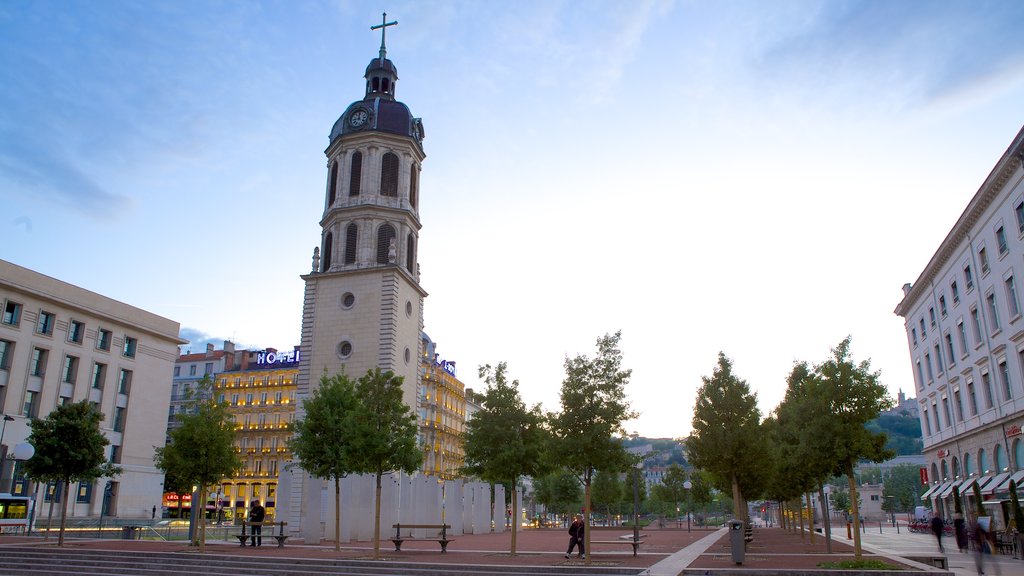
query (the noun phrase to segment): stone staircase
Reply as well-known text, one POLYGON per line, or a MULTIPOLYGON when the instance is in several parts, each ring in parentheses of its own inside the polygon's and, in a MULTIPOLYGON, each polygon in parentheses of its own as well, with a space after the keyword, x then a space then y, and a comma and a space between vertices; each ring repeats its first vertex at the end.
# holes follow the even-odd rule
POLYGON ((183 574, 190 576, 348 576, 398 576, 530 576, 551 575, 574 576, 588 574, 603 576, 635 576, 644 570, 638 568, 567 566, 518 566, 421 564, 405 562, 256 557, 206 553, 133 552, 129 554, 111 551, 87 550, 49 547, 5 546, 0 549, 0 572, 5 576, 176 576, 183 574))

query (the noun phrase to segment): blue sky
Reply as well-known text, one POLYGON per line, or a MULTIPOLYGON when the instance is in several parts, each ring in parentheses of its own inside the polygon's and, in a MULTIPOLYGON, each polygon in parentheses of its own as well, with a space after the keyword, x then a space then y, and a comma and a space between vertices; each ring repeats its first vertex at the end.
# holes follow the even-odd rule
POLYGON ((100 2, 7 0, 0 10, 0 257, 176 320, 199 349, 205 339, 284 349, 299 343, 302 282, 319 239, 329 129, 348 104, 362 96, 364 67, 378 52, 381 9, 400 24, 388 31, 388 54, 400 72, 397 94, 425 124, 420 251, 427 331, 472 387, 478 365, 506 361, 527 402, 555 409, 565 355, 592 354, 597 336, 622 329, 625 364, 634 370, 627 392, 641 417, 628 428, 653 437, 688 434, 695 392, 723 350, 756 392, 765 413, 780 402, 793 360, 821 361, 849 333, 856 359, 869 359, 893 392, 914 390, 902 320, 893 314, 905 282, 913 282, 1024 121, 1024 4, 1018 2, 880 1, 564 2, 100 2))

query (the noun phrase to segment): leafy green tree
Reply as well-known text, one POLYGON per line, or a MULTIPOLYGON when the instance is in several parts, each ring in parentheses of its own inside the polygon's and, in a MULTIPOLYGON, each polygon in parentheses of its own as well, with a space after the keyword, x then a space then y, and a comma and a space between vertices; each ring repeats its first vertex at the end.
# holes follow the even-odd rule
MULTIPOLYGON (((901 465, 894 467, 885 473, 882 497, 885 505, 889 506, 886 510, 892 512, 911 512, 920 501, 918 497, 919 473, 919 468, 912 465, 901 465)), ((957 496, 955 507, 960 511, 960 500, 957 496)), ((959 495, 958 490, 955 495, 959 495)))
POLYGON ((582 498, 580 482, 572 473, 564 471, 550 473, 534 480, 534 492, 536 500, 543 505, 549 511, 569 515, 573 509, 578 509, 582 498))
MULTIPOLYGON (((591 484, 597 469, 613 470, 626 468, 633 460, 619 439, 624 435, 623 422, 637 416, 630 408, 625 395, 625 386, 628 382, 632 370, 622 370, 622 354, 619 348, 621 331, 612 335, 605 335, 597 340, 597 354, 593 359, 580 355, 565 361, 566 376, 560 390, 561 412, 551 417, 551 427, 555 440, 552 447, 554 460, 577 476, 584 487, 584 522, 590 526, 591 484)), ((589 549, 590 531, 586 530, 585 547, 589 549)), ((586 555, 586 564, 591 564, 591 555, 586 555)))
POLYGON ((827 454, 836 465, 835 471, 846 476, 851 497, 851 509, 854 525, 854 553, 857 558, 862 556, 860 532, 860 517, 854 468, 862 460, 880 462, 892 457, 895 453, 885 448, 887 439, 884 433, 872 433, 865 425, 882 411, 890 409, 893 403, 885 387, 879 380, 879 372, 871 372, 869 359, 856 364, 852 359, 850 352, 851 338, 847 337, 832 350, 832 356, 824 362, 815 366, 813 386, 825 409, 815 414, 809 421, 809 429, 822 437, 831 438, 827 454))
MULTIPOLYGON (((209 487, 214 486, 224 478, 233 476, 244 464, 235 449, 235 421, 226 403, 214 401, 212 393, 212 379, 206 375, 190 393, 185 410, 176 415, 180 426, 170 432, 170 441, 165 447, 156 447, 154 460, 157 467, 186 485, 190 484, 198 487, 198 494, 202 495, 204 501, 209 487)), ((201 553, 205 551, 205 522, 199 521, 198 530, 193 535, 193 545, 197 545, 201 553)))
POLYGON ((762 461, 763 443, 756 394, 751 392, 748 384, 733 374, 731 361, 720 351, 717 365, 711 377, 702 377, 703 384, 698 391, 692 424, 692 432, 687 444, 690 461, 696 467, 712 473, 720 482, 719 488, 731 491, 735 517, 746 519, 742 481, 755 476, 757 463, 762 461))
POLYGON ((598 471, 595 476, 592 485, 591 503, 596 508, 603 508, 606 514, 610 516, 612 507, 617 505, 622 500, 624 487, 618 472, 598 471))
POLYGON ((37 481, 58 483, 61 488, 61 521, 57 545, 62 546, 64 542, 67 502, 70 498, 70 483, 81 481, 93 481, 102 477, 110 477, 120 473, 121 469, 105 460, 104 449, 110 443, 100 430, 100 423, 104 416, 87 401, 67 403, 57 407, 43 419, 35 419, 30 422, 31 431, 27 441, 34 449, 34 456, 25 462, 26 474, 37 481))
POLYGON ((299 467, 314 477, 333 480, 335 505, 335 551, 340 551, 340 520, 341 516, 340 501, 340 480, 353 471, 351 462, 353 417, 359 406, 354 384, 346 374, 337 374, 329 378, 325 373, 321 378, 319 387, 303 403, 304 417, 293 424, 294 435, 288 444, 299 467))
MULTIPOLYGON (((507 381, 507 363, 501 361, 495 368, 488 365, 479 367, 479 376, 488 386, 480 397, 481 409, 467 423, 464 443, 465 457, 464 472, 492 483, 508 483, 511 487, 512 511, 518 510, 516 487, 524 476, 540 476, 545 470, 544 448, 549 444, 543 416, 538 404, 528 410, 521 398, 518 380, 507 381)), ((513 517, 510 554, 516 555, 517 520, 513 517)))
MULTIPOLYGON (((690 507, 693 501, 692 495, 685 487, 686 483, 689 479, 685 470, 679 465, 673 464, 666 469, 663 475, 660 483, 653 486, 652 490, 658 499, 673 504, 677 511, 680 507, 680 502, 687 502, 686 510, 688 514, 691 512, 690 507)), ((693 488, 693 483, 691 480, 691 491, 693 488)))
POLYGON ((636 466, 631 468, 623 474, 622 491, 622 508, 631 512, 633 508, 635 494, 634 493, 634 485, 637 488, 639 501, 641 505, 640 511, 643 512, 643 505, 648 498, 646 483, 644 479, 642 469, 638 470, 636 466))
POLYGON ((413 473, 421 467, 423 455, 416 445, 416 420, 403 400, 402 391, 402 378, 389 371, 382 372, 378 367, 359 378, 356 384, 356 394, 359 399, 359 405, 352 418, 351 459, 351 472, 375 475, 374 559, 380 559, 380 517, 381 483, 383 474, 398 471, 413 473))

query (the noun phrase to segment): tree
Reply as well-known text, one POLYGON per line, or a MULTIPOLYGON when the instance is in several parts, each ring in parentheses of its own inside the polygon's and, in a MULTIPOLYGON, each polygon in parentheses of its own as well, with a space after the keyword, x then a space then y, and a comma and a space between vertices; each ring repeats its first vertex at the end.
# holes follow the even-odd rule
MULTIPOLYGON (((911 512, 920 501, 918 497, 919 475, 919 468, 912 465, 900 465, 892 468, 885 474, 882 497, 885 503, 894 502, 892 512, 911 512)), ((958 490, 954 490, 954 506, 957 512, 962 512, 962 508, 958 490)))
POLYGON ((409 408, 402 400, 402 377, 394 375, 391 371, 382 372, 378 367, 359 378, 356 384, 356 395, 360 401, 352 419, 351 458, 352 473, 375 474, 374 560, 380 558, 380 517, 381 481, 384 474, 396 471, 411 473, 420 468, 423 456, 416 444, 416 421, 409 408))
POLYGON ((333 480, 335 501, 335 551, 340 551, 341 534, 340 529, 340 480, 352 472, 351 458, 352 420, 359 406, 354 383, 343 373, 329 378, 325 373, 321 378, 319 387, 303 403, 304 417, 293 424, 294 434, 288 445, 300 467, 314 477, 333 480))
POLYGON ((200 513, 197 534, 193 534, 193 544, 198 546, 200 553, 205 551, 205 523, 202 516, 208 488, 215 485, 226 477, 232 477, 244 464, 235 449, 235 421, 226 403, 213 401, 211 378, 207 374, 189 394, 186 410, 176 415, 180 425, 170 432, 170 441, 165 447, 156 447, 154 460, 157 467, 186 485, 197 486, 202 502, 193 502, 193 513, 200 513))
MULTIPOLYGON (((687 506, 686 510, 688 514, 691 512, 690 507, 693 501, 692 495, 685 487, 687 481, 689 480, 687 472, 679 465, 673 464, 668 467, 662 476, 661 483, 653 486, 652 489, 658 499, 674 504, 675 510, 679 509, 680 502, 687 502, 687 506)), ((694 488, 692 480, 691 485, 690 491, 694 488)))
POLYGON ((550 473, 534 480, 534 492, 536 501, 544 505, 547 510, 565 514, 570 514, 573 509, 579 506, 581 499, 581 490, 579 480, 570 472, 561 471, 561 472, 550 473))
MULTIPOLYGON (((581 354, 565 361, 566 376, 563 381, 560 393, 561 412, 551 417, 551 428, 555 438, 552 449, 555 461, 577 476, 584 488, 584 524, 590 526, 591 485, 596 469, 623 470, 633 462, 620 439, 625 433, 622 422, 637 416, 629 407, 624 390, 632 370, 622 370, 622 354, 618 347, 622 332, 617 332, 613 335, 605 335, 597 340, 597 353, 593 360, 581 354)), ((590 530, 586 530, 584 547, 589 550, 590 530)), ((586 555, 586 564, 591 564, 591 555, 586 555)))
POLYGON ((698 391, 692 424, 692 432, 687 444, 690 461, 695 466, 711 473, 721 482, 719 489, 731 491, 735 517, 746 519, 746 509, 741 481, 756 476, 754 468, 762 461, 762 438, 756 394, 752 393, 747 383, 733 374, 731 361, 720 351, 717 365, 711 377, 702 377, 703 384, 698 391))
POLYGON ((597 472, 592 483, 591 504, 596 508, 603 508, 606 514, 610 516, 612 507, 617 505, 621 501, 623 497, 624 488, 619 473, 607 471, 599 471, 597 472))
POLYGON ((850 349, 851 338, 847 337, 832 350, 832 357, 815 367, 812 385, 823 409, 815 414, 810 420, 808 429, 820 437, 830 438, 830 447, 826 453, 836 465, 835 471, 846 476, 848 481, 854 526, 854 552, 857 559, 862 556, 860 532, 860 518, 854 467, 862 460, 880 462, 894 456, 893 452, 885 448, 887 440, 885 433, 872 433, 865 425, 881 412, 892 408, 892 403, 886 389, 879 381, 879 372, 871 372, 869 359, 856 364, 851 358, 850 349))
POLYGON ((99 425, 104 416, 86 400, 75 403, 67 403, 57 407, 43 419, 35 419, 30 422, 31 431, 27 441, 34 449, 34 456, 25 462, 25 469, 28 476, 40 482, 53 482, 59 484, 61 492, 61 521, 57 545, 63 546, 66 524, 66 509, 70 494, 70 483, 81 481, 93 481, 99 478, 113 476, 121 472, 120 468, 107 461, 104 455, 105 447, 110 443, 100 430, 99 425))
MULTIPOLYGON (((464 443, 465 457, 464 471, 492 483, 507 483, 511 485, 512 511, 518 510, 517 492, 516 487, 523 476, 538 476, 544 472, 544 447, 548 444, 544 420, 539 404, 528 410, 520 397, 518 380, 508 381, 506 376, 507 364, 501 361, 495 369, 488 365, 479 367, 479 376, 487 384, 487 388, 480 398, 481 408, 467 423, 464 443)), ((516 540, 518 520, 513 517, 510 554, 516 555, 516 540)))

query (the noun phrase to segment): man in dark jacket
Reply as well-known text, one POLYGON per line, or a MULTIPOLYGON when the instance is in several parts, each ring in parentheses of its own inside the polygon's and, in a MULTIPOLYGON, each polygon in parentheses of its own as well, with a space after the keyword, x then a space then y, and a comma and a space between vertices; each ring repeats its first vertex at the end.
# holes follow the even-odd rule
POLYGON ((584 542, 585 528, 581 518, 576 516, 569 529, 570 538, 569 547, 565 556, 565 558, 569 558, 572 553, 574 548, 578 546, 580 559, 585 557, 584 542))
POLYGON ((941 517, 937 514, 932 516, 931 525, 931 530, 936 536, 940 553, 944 553, 944 548, 942 542, 942 538, 945 526, 945 525, 941 517))
POLYGON ((249 519, 251 527, 251 546, 262 546, 262 526, 265 516, 265 510, 258 500, 253 500, 250 508, 249 519))

